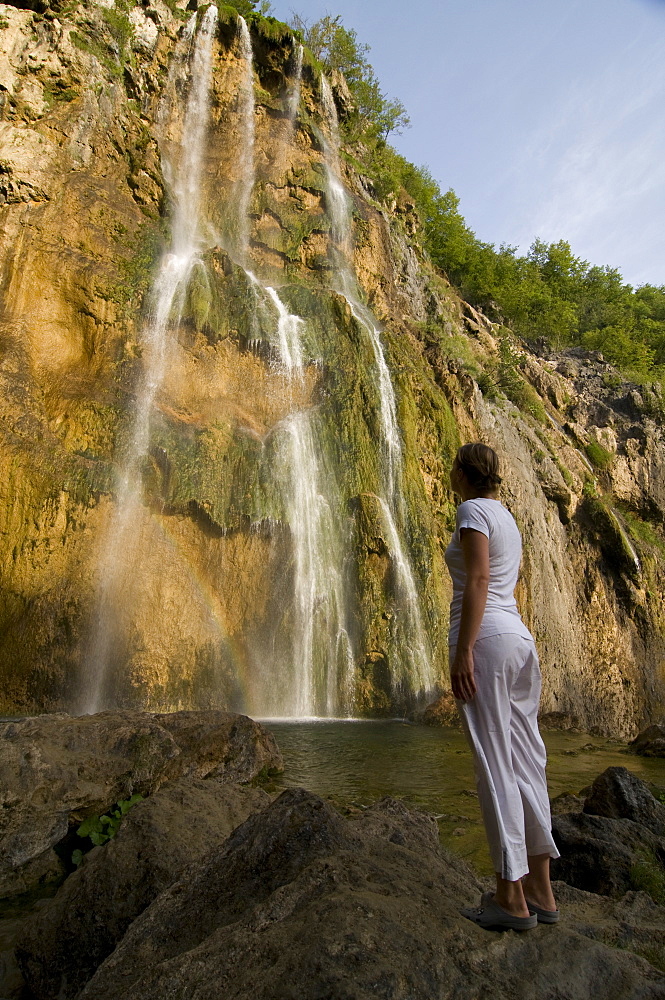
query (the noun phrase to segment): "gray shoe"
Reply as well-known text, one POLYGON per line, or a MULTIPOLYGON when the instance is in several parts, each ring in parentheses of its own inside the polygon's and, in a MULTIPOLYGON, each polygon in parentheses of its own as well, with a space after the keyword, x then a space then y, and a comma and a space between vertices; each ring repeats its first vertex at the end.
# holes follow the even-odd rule
POLYGON ((557 909, 553 911, 541 908, 536 904, 527 899, 525 900, 530 912, 536 914, 538 922, 546 924, 554 924, 558 922, 560 918, 560 911, 557 909))
MULTIPOLYGON (((525 900, 528 908, 531 914, 536 914, 539 923, 552 924, 559 922, 560 916, 560 912, 558 909, 553 911, 544 909, 526 898, 525 900)), ((494 892, 490 890, 485 892, 481 896, 481 906, 486 906, 494 899, 494 892)))
POLYGON ((527 917, 517 917, 507 912, 490 899, 485 905, 477 908, 464 908, 460 910, 461 915, 486 929, 510 929, 521 931, 535 928, 538 922, 538 918, 535 913, 527 917))

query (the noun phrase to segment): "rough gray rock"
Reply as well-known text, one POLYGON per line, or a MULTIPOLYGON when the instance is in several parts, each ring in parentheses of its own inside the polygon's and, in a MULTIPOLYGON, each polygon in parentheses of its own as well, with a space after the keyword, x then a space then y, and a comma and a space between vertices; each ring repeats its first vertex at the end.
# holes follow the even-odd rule
MULTIPOLYGON (((568 929, 617 948, 627 948, 645 957, 659 968, 665 971, 665 908, 655 903, 647 893, 630 891, 618 900, 577 889, 563 882, 554 882, 554 891, 565 922, 568 929)), ((647 989, 642 995, 646 997, 651 995, 647 989)))
POLYGON ((132 711, 116 711, 75 718, 64 715, 49 715, 7 723, 0 727, 0 895, 18 894, 58 871, 60 863, 52 850, 66 835, 70 827, 89 815, 100 815, 115 804, 137 792, 147 796, 167 781, 183 776, 218 776, 227 781, 249 781, 265 768, 282 768, 281 757, 272 735, 247 717, 217 711, 185 712, 163 715, 132 711))
POLYGON ((262 809, 271 801, 265 790, 232 784, 223 784, 218 780, 187 777, 168 784, 129 811, 115 839, 85 855, 82 866, 67 879, 54 898, 48 901, 26 925, 17 943, 17 958, 25 980, 38 1000, 74 998, 122 938, 132 921, 191 864, 222 844, 232 831, 252 813, 262 809))
MULTIPOLYGON (((392 1000, 470 1000, 491 995, 494 1000, 586 1000, 593 995, 609 1000, 652 1000, 665 997, 665 975, 630 951, 628 936, 622 950, 603 944, 585 913, 586 893, 574 903, 579 919, 523 934, 487 932, 461 917, 457 909, 477 898, 481 888, 466 865, 439 846, 435 822, 387 799, 349 821, 316 796, 294 788, 240 826, 223 847, 193 866, 136 919, 120 944, 79 995, 80 1000, 117 1000, 118 995, 132 999, 215 1000, 365 1000, 388 997, 392 1000)), ((645 951, 663 930, 665 910, 647 901, 627 899, 622 917, 614 916, 605 900, 601 936, 620 944, 621 927, 644 909, 655 938, 645 931, 645 951)))
POLYGON ((656 724, 649 727, 638 735, 631 743, 629 749, 633 752, 644 756, 657 757, 665 757, 665 725, 656 724))
POLYGON ((601 817, 579 812, 552 816, 552 828, 555 842, 562 856, 552 863, 552 876, 580 889, 599 894, 618 896, 634 888, 631 870, 646 857, 665 860, 663 840, 633 820, 601 817))
POLYGON ((583 811, 584 802, 584 798, 569 792, 564 792, 552 799, 550 805, 552 815, 579 812, 583 811))
POLYGON ((594 815, 622 819, 628 819, 640 824, 661 838, 665 836, 665 805, 657 801, 644 781, 623 767, 610 767, 595 779, 584 804, 584 812, 594 815))

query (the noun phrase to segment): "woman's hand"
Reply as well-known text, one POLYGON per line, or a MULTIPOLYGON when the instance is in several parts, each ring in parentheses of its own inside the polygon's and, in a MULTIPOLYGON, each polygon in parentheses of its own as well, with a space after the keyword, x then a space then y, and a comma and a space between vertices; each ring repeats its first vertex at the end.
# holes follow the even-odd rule
POLYGON ((450 668, 451 684, 453 696, 458 700, 464 702, 470 701, 475 696, 476 690, 472 650, 463 650, 458 648, 450 668))

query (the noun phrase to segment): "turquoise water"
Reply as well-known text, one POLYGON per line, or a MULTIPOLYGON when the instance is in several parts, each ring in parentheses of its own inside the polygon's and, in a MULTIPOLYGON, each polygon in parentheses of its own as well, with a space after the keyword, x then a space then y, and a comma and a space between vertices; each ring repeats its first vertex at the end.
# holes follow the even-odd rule
MULTIPOLYGON (((442 842, 466 858, 484 875, 491 872, 477 801, 471 756, 461 730, 417 725, 398 720, 320 721, 281 722, 265 721, 264 725, 274 734, 284 758, 285 770, 280 782, 285 786, 302 786, 341 805, 363 807, 388 794, 436 815, 438 819, 442 842)), ((548 784, 551 798, 563 792, 578 792, 609 766, 624 766, 647 782, 665 787, 665 760, 644 758, 625 752, 626 744, 581 733, 547 731, 542 734, 548 749, 548 784)))

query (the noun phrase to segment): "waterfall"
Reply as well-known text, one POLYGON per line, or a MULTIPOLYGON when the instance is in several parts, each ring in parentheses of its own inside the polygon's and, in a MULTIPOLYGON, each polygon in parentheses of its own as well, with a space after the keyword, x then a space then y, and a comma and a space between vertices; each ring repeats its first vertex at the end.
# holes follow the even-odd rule
POLYGON ((237 210, 238 230, 238 252, 241 262, 247 261, 249 248, 249 230, 250 220, 249 209, 255 181, 254 151, 255 145, 255 108, 253 54, 250 34, 245 20, 240 16, 238 20, 239 27, 241 54, 244 65, 244 72, 240 87, 239 108, 243 140, 240 147, 240 178, 238 188, 237 210))
POLYGON ((353 247, 350 203, 342 179, 339 155, 340 140, 338 117, 330 84, 323 73, 321 79, 322 108, 330 136, 330 141, 323 135, 327 203, 332 239, 331 258, 337 270, 337 284, 334 289, 345 298, 355 319, 366 332, 372 347, 375 362, 382 438, 382 475, 385 498, 379 498, 390 553, 395 571, 397 596, 407 623, 404 646, 413 669, 412 679, 413 687, 420 691, 431 689, 436 681, 421 613, 412 567, 401 540, 397 525, 405 528, 406 508, 401 483, 403 461, 396 402, 390 371, 386 360, 379 330, 370 311, 362 302, 350 259, 353 247))
POLYGON ((301 90, 304 47, 301 43, 297 44, 294 36, 295 62, 295 70, 289 92, 287 102, 287 117, 292 131, 294 127, 300 102, 301 90))
POLYGON ((300 330, 304 324, 304 320, 300 317, 290 314, 275 289, 270 286, 265 286, 265 290, 278 313, 278 325, 277 332, 279 344, 279 351, 281 363, 290 375, 301 378, 303 373, 303 357, 300 336, 300 330))
MULTIPOLYGON (((131 556, 141 551, 137 531, 142 503, 141 461, 149 451, 151 411, 165 375, 170 349, 169 329, 173 323, 177 326, 190 276, 201 248, 199 210, 201 178, 209 111, 209 97, 212 73, 212 49, 217 21, 217 8, 212 4, 206 11, 197 34, 190 63, 191 86, 188 95, 178 151, 174 159, 163 153, 163 171, 172 199, 172 233, 170 249, 163 256, 151 290, 148 317, 142 332, 143 374, 137 389, 132 432, 118 480, 115 511, 110 523, 101 560, 101 582, 93 637, 89 648, 81 695, 83 712, 99 711, 110 701, 110 667, 116 629, 116 610, 120 594, 132 572, 131 556)), ((183 33, 183 43, 190 45, 197 19, 194 14, 183 33)))
MULTIPOLYGON (((344 255, 350 251, 351 226, 349 201, 341 177, 339 158, 340 137, 337 113, 331 88, 326 77, 322 73, 321 80, 322 106, 331 136, 332 144, 323 135, 324 161, 326 180, 327 208, 331 223, 333 246, 334 251, 344 255)), ((354 285, 347 260, 343 257, 340 261, 340 274, 344 283, 348 280, 350 285, 354 285)))
POLYGON ((385 530, 388 537, 388 545, 395 567, 396 582, 401 604, 406 618, 406 637, 410 642, 405 643, 411 667, 410 673, 402 672, 408 686, 409 680, 415 689, 426 690, 433 686, 433 681, 428 644, 420 610, 419 600, 411 566, 402 545, 390 507, 386 501, 379 498, 385 530))
MULTIPOLYGON (((290 663, 283 665, 279 679, 273 682, 268 693, 254 710, 263 717, 307 717, 351 714, 355 661, 347 623, 347 602, 343 562, 347 545, 338 519, 341 502, 333 476, 321 468, 322 440, 319 435, 316 408, 290 413, 272 431, 276 441, 273 474, 281 496, 293 546, 293 614, 290 663)), ((263 283, 249 270, 246 274, 257 294, 271 303, 277 315, 277 328, 271 339, 279 368, 289 383, 303 382, 306 373, 301 333, 306 324, 302 318, 289 312, 276 289, 263 283)))
POLYGON ((387 365, 379 331, 369 310, 360 302, 360 295, 349 259, 352 248, 350 203, 342 181, 338 150, 340 141, 337 114, 331 88, 326 78, 322 74, 321 83, 323 108, 332 139, 332 146, 324 137, 324 147, 328 211, 330 216, 339 283, 335 290, 345 298, 355 319, 367 332, 372 348, 377 370, 384 459, 384 475, 386 492, 391 504, 397 507, 399 515, 403 518, 403 496, 397 482, 397 474, 401 473, 402 455, 395 396, 389 369, 387 365))
POLYGON ((398 482, 402 467, 402 449, 397 414, 396 401, 390 373, 385 357, 379 332, 368 309, 347 291, 342 291, 356 321, 360 323, 368 334, 372 347, 377 370, 382 434, 383 467, 384 488, 392 506, 402 522, 404 518, 404 497, 398 482))
MULTIPOLYGON (((275 428, 276 452, 274 472, 281 495, 293 545, 293 622, 291 630, 291 663, 283 668, 279 683, 273 684, 269 699, 261 707, 261 715, 301 717, 347 715, 351 713, 355 662, 346 619, 347 605, 343 563, 346 546, 339 520, 341 503, 333 476, 321 468, 322 440, 319 435, 316 408, 291 413, 275 428)), ((300 337, 306 323, 301 317, 291 314, 274 288, 261 283, 251 274, 252 279, 273 305, 277 313, 277 329, 273 344, 277 352, 280 367, 290 382, 302 382, 305 374, 304 352, 300 337)))
POLYGON ((279 429, 281 439, 278 463, 287 517, 293 542, 294 584, 293 656, 289 679, 284 677, 281 683, 284 693, 271 707, 271 714, 286 714, 298 717, 351 714, 355 663, 347 626, 344 578, 340 555, 344 547, 332 501, 334 492, 329 483, 324 484, 318 459, 319 447, 311 412, 297 412, 288 417, 279 429))
MULTIPOLYGON (((345 546, 339 522, 340 502, 333 477, 321 470, 322 441, 318 439, 316 409, 291 413, 273 431, 276 443, 274 475, 279 488, 293 546, 293 622, 291 632, 291 663, 282 666, 280 680, 273 682, 258 709, 259 714, 297 717, 351 713, 354 660, 346 619, 346 601, 343 566, 345 546)), ((240 155, 242 189, 238 205, 238 228, 243 237, 239 262, 258 301, 267 301, 276 313, 276 331, 268 332, 280 370, 290 384, 304 382, 305 360, 301 337, 306 321, 289 311, 276 288, 263 283, 246 265, 249 243, 249 208, 254 182, 254 114, 253 61, 250 35, 244 21, 240 19, 241 42, 245 71, 240 112, 242 135, 240 155)), ((303 48, 299 46, 296 57, 296 78, 289 109, 295 115, 299 103, 303 48)))
MULTIPOLYGON (((115 665, 130 634, 118 615, 131 604, 132 582, 142 577, 144 507, 142 469, 150 452, 151 420, 171 360, 172 329, 180 327, 194 271, 202 268, 212 290, 213 272, 205 270, 203 254, 215 244, 222 245, 248 283, 249 303, 246 314, 247 342, 269 341, 273 384, 286 408, 264 438, 254 509, 257 524, 280 523, 288 527, 290 563, 283 579, 290 589, 265 637, 281 660, 267 673, 263 662, 254 661, 252 711, 266 715, 323 716, 352 715, 356 674, 348 595, 351 528, 326 443, 326 416, 306 394, 312 366, 321 363, 316 347, 316 327, 292 311, 285 291, 250 271, 251 206, 255 182, 255 114, 253 53, 247 24, 237 19, 241 76, 236 107, 240 140, 235 155, 237 176, 224 207, 228 224, 222 236, 214 231, 212 219, 201 212, 201 191, 204 184, 216 7, 209 6, 196 30, 196 14, 188 21, 176 50, 160 112, 163 172, 171 202, 172 236, 154 277, 141 338, 143 373, 137 388, 129 440, 118 476, 115 512, 111 517, 100 566, 101 580, 94 637, 89 648, 81 700, 85 711, 96 711, 114 702, 115 665), (181 120, 178 142, 169 142, 165 136, 181 120)), ((395 690, 434 686, 413 573, 400 533, 405 528, 405 505, 401 490, 402 454, 395 397, 379 329, 361 297, 349 260, 352 250, 350 203, 341 179, 338 126, 329 84, 323 83, 331 140, 325 139, 326 188, 337 274, 336 292, 345 297, 358 324, 372 345, 381 430, 381 517, 392 562, 398 616, 394 633, 399 639, 402 666, 393 668, 395 690)), ((295 72, 286 107, 292 130, 299 107, 303 52, 300 45, 295 51, 295 72)))

